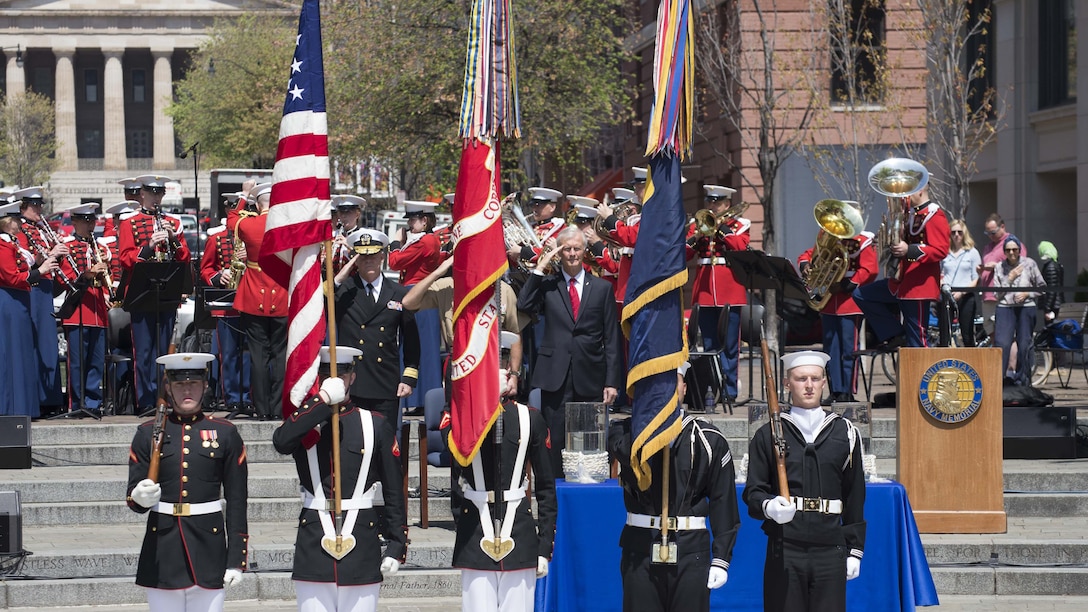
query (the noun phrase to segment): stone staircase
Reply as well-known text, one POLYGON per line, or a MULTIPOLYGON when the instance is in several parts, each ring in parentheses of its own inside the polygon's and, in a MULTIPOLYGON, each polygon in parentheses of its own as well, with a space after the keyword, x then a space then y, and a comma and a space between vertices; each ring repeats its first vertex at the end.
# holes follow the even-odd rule
MULTIPOLYGON (((67 606, 102 606, 139 605, 145 601, 144 591, 133 583, 145 517, 129 510, 124 502, 128 446, 138 421, 135 417, 107 417, 103 422, 36 422, 32 430, 34 458, 42 464, 30 470, 0 470, 0 490, 19 490, 22 503, 24 549, 31 551, 19 576, 7 576, 0 584, 0 604, 12 609, 51 609, 67 606)), ((1088 460, 1005 461, 1006 508, 1009 514, 1009 533, 997 535, 925 535, 922 539, 941 596, 1088 596, 1088 460)), ((239 419, 236 423, 247 444, 250 463, 250 498, 251 570, 243 584, 226 592, 230 602, 256 600, 284 605, 295 597, 290 575, 298 505, 298 483, 292 462, 276 453, 269 442, 276 424, 239 419)), ((406 445, 410 458, 408 511, 411 543, 408 560, 402 571, 382 584, 382 601, 390 603, 437 597, 456 610, 460 592, 460 574, 451 568, 453 536, 448 497, 449 469, 429 469, 431 528, 420 529, 418 457, 414 423, 412 441, 406 445)), ((891 411, 877 411, 872 426, 872 446, 880 475, 894 474, 895 422, 891 411)), ((748 425, 740 408, 737 415, 712 415, 739 457, 746 447, 748 425)))

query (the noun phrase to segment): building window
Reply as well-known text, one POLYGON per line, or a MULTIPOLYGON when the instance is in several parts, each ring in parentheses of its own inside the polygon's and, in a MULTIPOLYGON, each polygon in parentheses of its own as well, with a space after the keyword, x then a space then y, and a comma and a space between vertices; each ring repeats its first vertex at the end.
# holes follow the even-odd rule
POLYGON ((126 132, 127 139, 126 146, 127 156, 131 158, 145 158, 152 157, 151 146, 151 135, 149 130, 143 129, 133 129, 126 132))
POLYGON ((1039 109, 1070 103, 1076 100, 1076 26, 1074 0, 1039 0, 1039 109))
POLYGON ((965 43, 966 70, 973 75, 969 84, 968 103, 972 112, 976 112, 984 104, 991 104, 990 118, 994 116, 993 95, 995 88, 994 76, 996 73, 995 58, 993 51, 994 30, 992 0, 974 0, 966 5, 968 27, 973 28, 978 24, 977 32, 971 36, 965 43))
POLYGON ((885 53, 885 13, 884 0, 829 0, 829 25, 831 60, 831 75, 830 92, 832 102, 844 103, 879 102, 883 96, 879 73, 883 66, 885 53))
POLYGON ((103 134, 101 129, 82 129, 80 136, 80 145, 78 148, 78 156, 81 158, 104 158, 104 149, 103 134))
POLYGON ((84 71, 85 101, 89 103, 98 103, 98 93, 99 87, 97 70, 90 69, 84 71))
POLYGON ((133 102, 141 103, 146 101, 145 71, 141 70, 134 70, 132 73, 132 84, 133 102))
POLYGON ((53 96, 54 72, 52 69, 45 67, 35 67, 31 73, 30 84, 30 89, 42 95, 53 96))

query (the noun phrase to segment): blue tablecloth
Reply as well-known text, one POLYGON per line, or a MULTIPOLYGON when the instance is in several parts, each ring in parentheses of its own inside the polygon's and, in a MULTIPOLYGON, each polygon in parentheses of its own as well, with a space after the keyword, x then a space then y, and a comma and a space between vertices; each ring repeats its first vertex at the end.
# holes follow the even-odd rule
MULTIPOLYGON (((555 549, 548 576, 537 582, 536 607, 537 612, 620 611, 622 601, 619 537, 625 517, 621 489, 614 479, 598 485, 569 484, 561 480, 557 484, 559 508, 555 549)), ((938 605, 937 596, 904 486, 897 483, 868 484, 865 511, 867 523, 866 552, 860 577, 847 583, 848 610, 869 612, 912 611, 917 606, 938 605)), ((712 592, 712 610, 737 612, 762 611, 762 588, 766 541, 759 522, 749 517, 740 498, 744 485, 736 485, 742 520, 726 586, 712 592)))

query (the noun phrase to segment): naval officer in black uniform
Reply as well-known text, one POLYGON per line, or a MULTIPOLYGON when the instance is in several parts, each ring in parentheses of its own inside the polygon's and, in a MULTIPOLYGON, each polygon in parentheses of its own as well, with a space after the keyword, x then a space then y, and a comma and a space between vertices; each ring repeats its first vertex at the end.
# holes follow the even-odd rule
MULTIPOLYGON (((452 565, 462 572, 462 610, 466 612, 533 611, 536 579, 546 575, 553 548, 557 510, 557 502, 549 452, 550 436, 541 412, 514 401, 517 390, 510 387, 507 375, 509 347, 519 339, 516 333, 501 331, 502 359, 498 379, 502 401, 502 410, 469 467, 463 468, 455 462, 450 475, 461 484, 460 514, 456 519, 456 534, 452 565), (537 519, 533 517, 526 491, 529 484, 524 472, 526 462, 531 463, 535 482, 533 489, 537 506, 537 519)), ((450 418, 444 414, 442 425, 444 439, 450 434, 450 418)))
MULTIPOLYGON (((652 483, 648 490, 642 492, 630 464, 632 436, 630 419, 617 421, 609 428, 608 443, 610 458, 620 461, 620 482, 623 488, 627 520, 619 541, 622 549, 620 567, 623 589, 623 611, 628 612, 705 612, 710 610, 710 591, 725 584, 740 521, 735 486, 735 473, 731 452, 725 436, 710 422, 690 416, 683 416, 681 432, 667 450, 670 454, 668 540, 675 546, 666 559, 653 555, 656 548, 660 553, 663 498, 663 455, 660 451, 651 458, 652 483)), ((678 372, 678 397, 684 397, 684 375, 690 364, 685 363, 678 372)))
POLYGON ((340 344, 361 350, 363 354, 355 364, 356 378, 349 391, 355 406, 382 414, 399 433, 401 412, 398 399, 409 396, 417 383, 420 358, 419 336, 413 312, 403 307, 401 302, 409 290, 382 275, 382 263, 390 240, 384 233, 364 228, 348 236, 347 241, 354 251, 354 258, 336 276, 336 309, 337 337, 340 344), (400 348, 403 344, 404 366, 400 367, 400 348))
POLYGON ((147 588, 148 606, 154 612, 217 612, 223 609, 224 587, 240 583, 247 566, 248 541, 247 512, 247 463, 244 443, 233 423, 202 414, 201 405, 207 385, 207 365, 215 356, 203 353, 177 353, 159 357, 156 362, 165 367, 166 385, 165 397, 172 411, 164 422, 158 483, 146 478, 153 446, 153 420, 142 424, 134 436, 129 453, 128 505, 136 512, 149 512, 135 583, 147 588), (219 498, 221 488, 225 499, 225 507, 219 498))
POLYGON ((376 610, 382 577, 395 574, 406 557, 407 530, 398 445, 391 425, 382 415, 358 408, 346 394, 356 377, 352 365, 362 353, 356 349, 338 346, 336 350, 337 378, 330 377, 330 356, 328 347, 322 347, 319 375, 327 377, 321 384, 320 392, 287 417, 273 435, 273 445, 279 453, 293 455, 303 491, 303 508, 299 517, 292 573, 300 612, 371 612, 376 610), (333 499, 332 446, 331 416, 334 404, 339 406, 341 490, 343 521, 340 533, 355 543, 338 560, 323 544, 323 540, 335 541, 336 534, 334 518, 328 508, 333 499), (378 532, 385 536, 387 547, 382 552, 378 532), (384 514, 375 509, 384 495, 384 514))
POLYGON ((762 520, 768 543, 764 579, 764 609, 769 612, 842 612, 846 610, 846 581, 859 576, 865 537, 864 503, 865 483, 860 437, 856 428, 848 421, 820 407, 825 381, 824 367, 831 357, 819 351, 802 351, 782 356, 791 409, 782 415, 782 430, 787 445, 786 468, 790 499, 780 496, 770 425, 766 424, 758 430, 750 443, 747 483, 743 496, 750 516, 762 520))

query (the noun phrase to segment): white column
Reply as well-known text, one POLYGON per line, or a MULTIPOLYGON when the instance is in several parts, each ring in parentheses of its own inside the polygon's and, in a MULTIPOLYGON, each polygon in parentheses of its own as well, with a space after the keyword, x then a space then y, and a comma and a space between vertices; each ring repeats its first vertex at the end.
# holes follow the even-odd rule
POLYGON ((173 50, 153 50, 154 64, 153 93, 153 167, 158 170, 173 170, 176 164, 175 157, 175 136, 172 118, 166 114, 166 108, 172 101, 172 78, 171 59, 173 50))
POLYGON ((15 52, 10 51, 6 51, 7 56, 6 79, 6 89, 8 97, 24 94, 26 87, 24 67, 17 65, 15 52))
POLYGON ((123 49, 103 49, 105 61, 102 95, 104 106, 104 170, 127 170, 125 122, 125 97, 122 59, 123 49))
POLYGON ((56 59, 55 78, 55 101, 57 152, 58 170, 78 170, 75 83, 73 64, 74 48, 53 48, 56 59))

